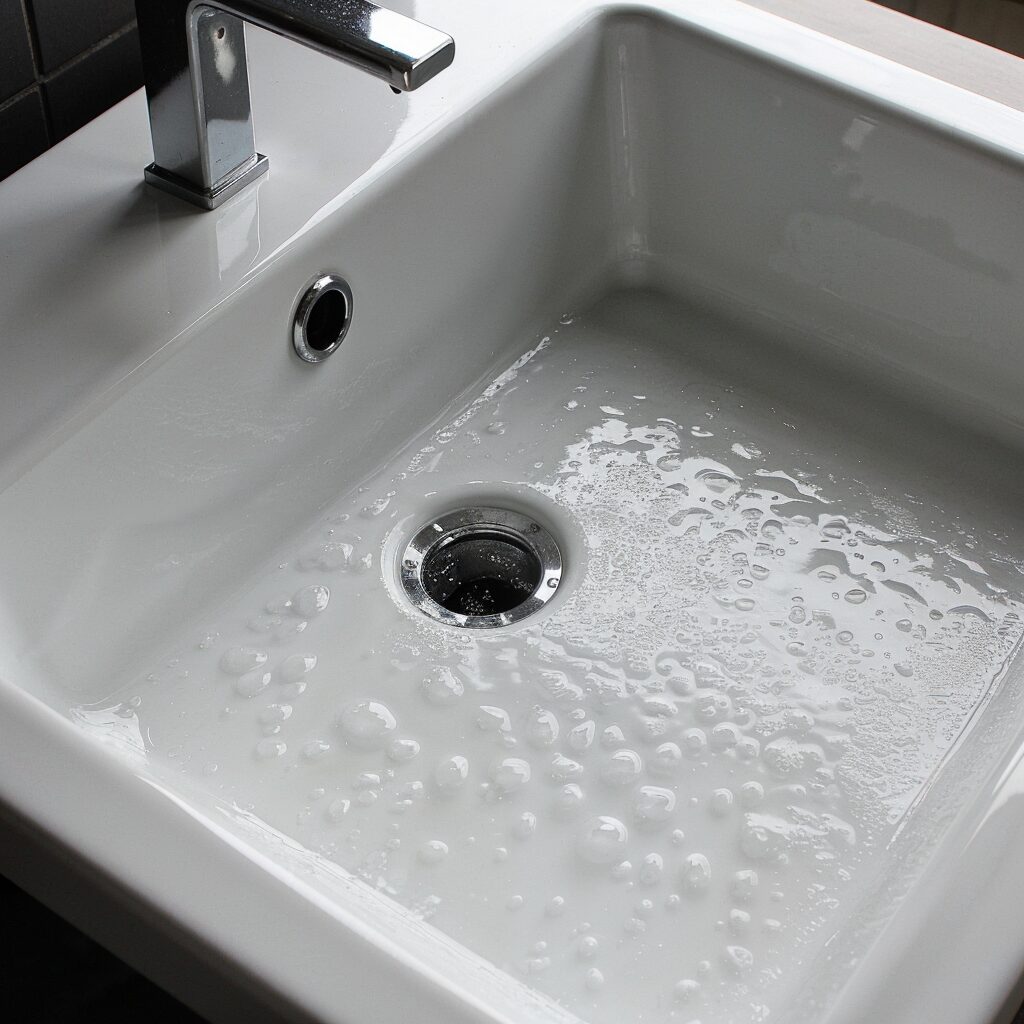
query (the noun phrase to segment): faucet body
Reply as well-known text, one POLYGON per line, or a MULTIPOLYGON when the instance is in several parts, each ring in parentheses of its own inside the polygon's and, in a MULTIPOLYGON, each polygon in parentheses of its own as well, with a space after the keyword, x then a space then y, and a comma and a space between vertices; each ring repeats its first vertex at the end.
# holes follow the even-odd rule
POLYGON ((384 80, 396 91, 414 90, 452 63, 455 43, 449 35, 364 0, 135 0, 155 161, 144 170, 148 182, 209 210, 216 207, 267 171, 268 158, 256 152, 248 82, 244 22, 257 25, 331 56, 384 80))

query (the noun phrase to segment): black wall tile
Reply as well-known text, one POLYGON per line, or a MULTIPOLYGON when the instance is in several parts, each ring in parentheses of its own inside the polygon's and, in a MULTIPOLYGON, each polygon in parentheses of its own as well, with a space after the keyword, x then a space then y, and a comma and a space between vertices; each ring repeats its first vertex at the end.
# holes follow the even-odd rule
POLYGON ((24 16, 21 0, 0 0, 0 103, 32 84, 35 78, 28 29, 24 16))
POLYGON ((53 75, 43 86, 54 142, 60 141, 142 85, 142 73, 137 30, 133 27, 53 75))
POLYGON ((141 85, 141 67, 134 24, 134 0, 0 0, 0 180, 141 85))
POLYGON ((40 90, 34 89, 0 107, 0 180, 33 159, 48 148, 49 141, 40 90))
POLYGON ((32 6, 43 72, 49 73, 109 35, 113 34, 135 18, 134 0, 29 0, 32 6))

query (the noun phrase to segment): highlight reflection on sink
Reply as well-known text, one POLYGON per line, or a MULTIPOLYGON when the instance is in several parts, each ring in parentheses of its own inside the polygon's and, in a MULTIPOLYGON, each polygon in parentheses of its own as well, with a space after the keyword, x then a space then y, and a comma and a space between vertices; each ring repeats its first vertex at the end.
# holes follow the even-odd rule
POLYGON ((335 948, 374 950, 376 970, 401 961, 408 987, 374 1017, 319 969, 277 990, 321 1019, 399 1019, 406 997, 457 1020, 826 1021, 856 1020, 858 979, 882 985, 877 959, 902 956, 899 931, 927 926, 933 861, 970 874, 969 851, 955 845, 963 809, 996 803, 992 782, 1019 739, 1022 545, 1019 325, 1024 174, 1005 154, 941 134, 880 101, 836 88, 671 17, 641 10, 595 17, 471 112, 324 219, 152 368, 0 493, 1 552, 4 679, 56 711, 214 836, 216 847, 259 864, 261 896, 283 879, 289 894, 265 923, 267 950, 295 943, 308 905, 329 916, 335 948), (565 570, 556 596, 532 617, 505 629, 466 632, 431 621, 406 601, 398 576, 401 551, 429 518, 466 505, 512 508, 544 524, 561 546, 565 570), (312 274, 337 270, 352 284, 355 314, 345 345, 318 367, 301 364, 288 347, 290 310, 312 274))
POLYGON ((865 417, 881 423, 895 412, 809 356, 781 358, 773 375, 756 332, 653 291, 630 288, 556 319, 512 370, 328 510, 316 527, 275 556, 275 565, 169 656, 151 663, 113 700, 73 709, 79 721, 197 779, 221 807, 240 809, 357 877, 589 1021, 658 1020, 675 999, 716 1020, 752 1020, 812 985, 821 948, 877 891, 890 846, 928 781, 996 682, 1021 638, 1015 507, 991 509, 933 466, 958 452, 950 430, 889 456, 883 428, 863 430, 865 417), (548 618, 485 637, 438 629, 406 609, 380 581, 395 576, 395 548, 429 511, 462 506, 475 496, 543 514, 570 541, 568 594, 548 618), (827 413, 851 395, 864 395, 846 417, 827 413))

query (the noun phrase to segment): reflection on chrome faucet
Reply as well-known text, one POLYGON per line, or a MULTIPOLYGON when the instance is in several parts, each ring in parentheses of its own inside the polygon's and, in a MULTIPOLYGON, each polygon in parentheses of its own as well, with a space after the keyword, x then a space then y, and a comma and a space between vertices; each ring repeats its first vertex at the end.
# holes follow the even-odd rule
POLYGON ((396 91, 415 90, 452 63, 455 42, 446 34, 364 0, 231 0, 204 4, 191 0, 136 0, 155 161, 145 169, 147 182, 204 208, 212 210, 267 171, 269 159, 256 151, 247 72, 244 25, 245 21, 299 42, 384 80, 396 91))

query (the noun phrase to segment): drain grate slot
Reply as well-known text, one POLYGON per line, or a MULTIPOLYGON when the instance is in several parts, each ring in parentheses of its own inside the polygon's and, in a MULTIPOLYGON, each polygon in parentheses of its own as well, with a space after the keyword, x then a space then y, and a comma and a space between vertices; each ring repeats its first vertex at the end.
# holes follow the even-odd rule
POLYGON ((438 621, 471 628, 492 628, 517 622, 539 609, 554 595, 560 583, 562 567, 560 550, 549 532, 528 517, 505 509, 476 507, 453 511, 424 526, 409 544, 402 561, 402 587, 417 608, 438 621))
POLYGON ((496 531, 471 530, 462 536, 451 538, 447 543, 435 545, 423 562, 422 578, 426 592, 439 604, 456 613, 467 615, 491 615, 512 610, 531 596, 541 581, 542 567, 537 555, 513 535, 496 531))

